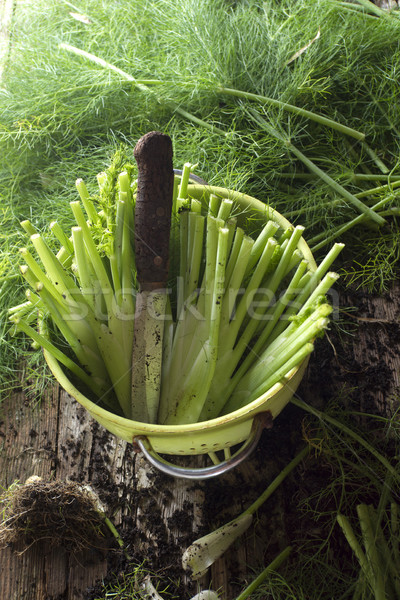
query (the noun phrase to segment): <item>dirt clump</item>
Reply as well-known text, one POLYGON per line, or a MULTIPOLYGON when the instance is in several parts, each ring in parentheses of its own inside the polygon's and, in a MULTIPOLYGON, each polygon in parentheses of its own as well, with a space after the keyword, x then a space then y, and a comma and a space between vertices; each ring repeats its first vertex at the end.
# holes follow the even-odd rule
POLYGON ((60 546, 66 551, 73 554, 92 548, 104 548, 107 535, 103 514, 95 496, 91 489, 73 482, 53 481, 45 481, 38 477, 31 477, 23 484, 15 482, 0 496, 0 506, 2 518, 0 524, 0 547, 12 545, 17 552, 22 553, 32 546, 38 543, 44 543, 49 550, 60 546))

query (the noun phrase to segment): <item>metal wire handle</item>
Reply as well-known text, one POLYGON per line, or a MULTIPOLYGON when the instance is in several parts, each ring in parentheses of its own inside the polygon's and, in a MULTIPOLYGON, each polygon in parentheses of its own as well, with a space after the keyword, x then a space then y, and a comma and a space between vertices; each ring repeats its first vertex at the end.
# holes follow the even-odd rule
POLYGON ((270 412, 267 411, 258 415, 254 418, 250 434, 239 450, 228 459, 212 466, 201 468, 195 468, 181 467, 173 464, 163 458, 153 449, 149 440, 146 436, 134 436, 133 443, 137 450, 141 452, 152 465, 170 476, 193 480, 200 480, 215 477, 227 472, 237 466, 247 458, 253 451, 256 447, 258 443, 264 428, 271 427, 272 418, 270 412))
MULTIPOLYGON (((198 176, 192 173, 190 173, 189 180, 191 180, 196 183, 202 185, 207 186, 208 184, 205 180, 198 176)), ((182 176, 183 172, 182 170, 177 169, 173 169, 175 175, 182 176)))

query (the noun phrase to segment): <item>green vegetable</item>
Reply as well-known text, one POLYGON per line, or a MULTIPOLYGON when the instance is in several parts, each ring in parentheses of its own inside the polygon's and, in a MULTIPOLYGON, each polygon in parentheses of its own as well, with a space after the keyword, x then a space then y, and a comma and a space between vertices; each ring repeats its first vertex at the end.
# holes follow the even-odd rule
POLYGON ((20 269, 32 289, 27 295, 27 301, 8 311, 14 332, 21 331, 50 352, 102 402, 112 409, 134 419, 173 425, 208 419, 240 408, 270 390, 303 362, 313 349, 313 341, 327 326, 331 307, 321 300, 338 277, 334 274, 324 275, 343 245, 336 244, 315 271, 311 270, 297 247, 305 229, 300 226, 284 230, 271 219, 263 225, 248 219, 234 200, 204 193, 201 198, 191 197, 188 184, 191 165, 187 163, 174 188, 170 254, 177 271, 172 272, 168 300, 162 304, 164 330, 159 404, 139 398, 131 407, 131 371, 136 285, 132 229, 136 185, 132 169, 116 156, 109 170, 99 175, 99 198, 91 197, 83 181, 79 179, 76 184, 81 200, 69 202, 75 223, 68 233, 56 222, 50 223, 50 230, 59 245, 58 250, 26 220, 22 224, 38 257, 38 262, 27 248, 20 249, 26 264, 20 269), (40 312, 41 333, 33 329, 35 310, 40 312), (250 225, 256 231, 252 236, 245 232, 250 225))
MULTIPOLYGON (((370 589, 375 600, 384 600, 388 598, 397 598, 400 594, 400 583, 398 570, 399 566, 399 557, 397 549, 397 529, 392 530, 389 524, 385 506, 375 509, 372 505, 360 504, 356 507, 360 527, 363 549, 349 519, 343 514, 337 514, 337 521, 343 532, 360 565, 360 576, 357 582, 356 589, 359 594, 366 594, 366 589, 370 589)), ((398 504, 392 502, 389 508, 390 522, 397 519, 398 504)))
POLYGON ((208 569, 250 526, 253 520, 253 515, 271 496, 288 475, 293 471, 308 454, 309 448, 305 447, 290 461, 274 479, 254 502, 237 517, 215 530, 193 542, 185 551, 182 558, 182 562, 184 569, 189 569, 193 579, 197 579, 206 573, 208 569))
MULTIPOLYGON (((34 233, 41 233, 55 217, 62 231, 70 232, 69 201, 75 200, 73 180, 85 179, 77 185, 97 245, 110 256, 110 277, 117 294, 119 273, 108 242, 115 233, 107 226, 115 222, 115 215, 102 200, 94 212, 86 200, 94 193, 90 174, 101 170, 118 143, 129 149, 130 142, 149 128, 167 131, 174 140, 177 165, 192 157, 205 180, 239 190, 272 204, 291 221, 306 226, 308 239, 318 259, 325 245, 341 237, 349 241, 342 271, 349 282, 382 291, 395 279, 399 233, 396 224, 399 203, 393 191, 398 175, 398 146, 400 118, 397 108, 398 34, 400 24, 396 10, 372 16, 360 5, 322 0, 289 0, 285 3, 245 2, 225 4, 207 0, 200 5, 192 0, 145 2, 121 0, 117 7, 83 0, 78 10, 87 16, 91 24, 75 21, 67 4, 53 6, 39 0, 13 12, 11 43, 4 54, 0 110, 0 148, 3 159, 0 176, 1 214, 0 308, 6 313, 8 306, 23 302, 14 247, 25 244, 15 225, 30 216, 34 233), (387 223, 378 231, 371 229, 371 218, 358 218, 354 197, 387 223), (276 131, 285 133, 285 143, 254 120, 249 109, 255 110, 276 131), (329 181, 308 171, 304 157, 329 176, 329 181), (59 45, 82 49, 81 55, 60 49, 59 45), (299 55, 320 28, 321 35, 299 55), (352 195, 345 198, 332 181, 352 195), (85 54, 102 60, 87 60, 85 54), (288 142, 302 154, 291 151, 288 142)), ((7 340, 7 322, 2 319, 1 377, 16 376, 15 364, 26 349, 7 340)), ((72 250, 62 243, 58 253, 59 261, 68 268, 72 250)), ((121 188, 120 201, 131 203, 131 192, 121 188)))
POLYGON ((288 546, 276 556, 274 560, 247 586, 245 590, 244 590, 237 596, 235 600, 245 600, 250 597, 253 592, 262 584, 265 579, 278 569, 281 564, 287 559, 291 552, 292 548, 288 546))

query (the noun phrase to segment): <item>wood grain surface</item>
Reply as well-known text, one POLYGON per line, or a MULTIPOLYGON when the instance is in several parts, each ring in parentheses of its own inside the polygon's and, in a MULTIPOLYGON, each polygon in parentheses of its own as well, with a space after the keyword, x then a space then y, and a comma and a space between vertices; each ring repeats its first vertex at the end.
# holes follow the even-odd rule
MULTIPOLYGON (((293 436, 300 428, 300 421, 288 425, 289 406, 275 422, 272 432, 265 432, 255 453, 237 469, 214 480, 198 483, 172 478, 155 471, 130 445, 114 437, 97 424, 76 401, 56 385, 50 387, 42 399, 28 400, 22 388, 5 399, 1 406, 0 447, 0 485, 4 488, 17 480, 22 482, 33 474, 51 480, 70 480, 90 483, 107 505, 108 515, 127 540, 137 559, 161 555, 158 563, 164 577, 171 570, 174 576, 184 548, 200 535, 236 516, 251 503, 288 461, 293 451, 293 436), (279 456, 274 456, 271 436, 280 441, 279 456)), ((342 318, 352 333, 341 340, 340 332, 332 330, 317 348, 299 392, 303 399, 321 407, 348 386, 353 410, 390 416, 398 407, 400 362, 400 288, 397 284, 385 298, 368 294, 343 294, 341 301, 342 318), (321 378, 321 369, 327 374, 321 378)), ((62 550, 47 552, 44 546, 30 549, 20 556, 9 547, 0 551, 0 597, 12 600, 82 600, 86 589, 107 574, 107 556, 94 552, 78 557, 70 556, 62 550)), ((257 515, 257 527, 252 527, 214 566, 200 584, 220 590, 224 599, 233 600, 242 584, 289 543, 291 535, 285 516, 285 490, 284 485, 257 515)))

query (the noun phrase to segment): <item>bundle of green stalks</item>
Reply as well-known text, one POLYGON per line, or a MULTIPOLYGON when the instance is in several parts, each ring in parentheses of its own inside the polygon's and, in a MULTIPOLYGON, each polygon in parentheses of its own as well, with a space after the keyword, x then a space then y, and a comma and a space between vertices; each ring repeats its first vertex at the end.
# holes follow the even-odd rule
POLYGON ((337 520, 360 565, 361 573, 356 586, 355 597, 370 597, 376 600, 384 600, 388 598, 400 598, 399 565, 398 542, 398 505, 393 501, 390 506, 390 513, 389 518, 384 519, 385 513, 381 514, 372 505, 360 504, 356 507, 362 536, 362 546, 348 518, 342 514, 338 514, 337 520))
POLYGON ((183 164, 188 157, 198 165, 197 171, 207 182, 244 192, 272 205, 292 223, 306 226, 308 242, 318 260, 336 240, 347 244, 337 267, 345 282, 383 292, 396 277, 400 236, 397 221, 400 207, 397 193, 400 119, 398 108, 399 12, 374 11, 370 4, 329 0, 242 1, 208 0, 148 1, 122 0, 116 4, 82 0, 78 6, 65 0, 37 1, 17 6, 10 25, 10 42, 3 52, 0 97, 0 149, 3 159, 0 168, 0 243, 1 377, 15 377, 15 365, 27 349, 9 343, 7 335, 7 309, 11 304, 23 301, 14 249, 22 244, 17 224, 27 217, 40 233, 56 215, 61 227, 69 227, 69 202, 73 200, 74 180, 80 176, 88 182, 121 142, 128 147, 146 131, 159 130, 169 133, 174 143, 176 164, 183 164))
MULTIPOLYGON (((269 391, 303 362, 312 351, 314 339, 324 332, 332 309, 325 296, 338 276, 328 270, 343 246, 336 243, 317 269, 304 257, 298 246, 304 230, 302 226, 283 228, 273 220, 274 211, 268 208, 259 218, 228 197, 211 194, 206 187, 189 185, 191 164, 186 163, 181 176, 175 176, 170 251, 172 264, 165 315, 160 315, 164 328, 161 382, 154 382, 151 373, 146 384, 160 390, 157 423, 179 424, 211 419, 244 406, 269 391)), ((65 230, 54 220, 49 225, 51 235, 39 233, 28 219, 21 223, 37 256, 27 246, 19 249, 24 262, 19 268, 28 285, 26 301, 8 310, 13 333, 22 332, 56 358, 95 398, 113 411, 138 421, 145 421, 153 409, 141 412, 140 402, 132 393, 131 367, 134 338, 134 320, 137 289, 135 266, 133 222, 137 182, 132 165, 126 164, 121 172, 115 167, 122 162, 118 154, 109 170, 98 175, 99 194, 91 197, 83 180, 77 179, 76 186, 81 199, 69 203, 75 222, 70 231, 65 230)))

